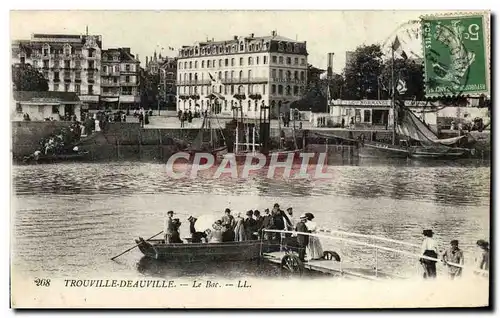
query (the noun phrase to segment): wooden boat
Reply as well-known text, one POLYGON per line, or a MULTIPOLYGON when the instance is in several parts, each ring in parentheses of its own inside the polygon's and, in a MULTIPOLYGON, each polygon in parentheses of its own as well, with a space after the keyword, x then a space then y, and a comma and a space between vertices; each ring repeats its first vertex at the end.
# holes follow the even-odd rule
MULTIPOLYGON (((203 118, 202 125, 197 136, 193 141, 190 146, 183 150, 190 154, 190 162, 193 162, 196 153, 212 154, 216 158, 222 158, 223 155, 227 153, 227 146, 222 129, 220 126, 217 129, 213 128, 211 122, 212 114, 211 114, 203 118), (210 140, 207 142, 203 140, 204 134, 207 128, 210 133, 210 140)), ((200 159, 200 164, 206 164, 206 159, 200 159)))
POLYGON ((380 158, 407 158, 409 155, 409 151, 407 147, 402 146, 376 142, 365 142, 359 145, 358 151, 359 157, 367 158, 371 158, 375 157, 380 158))
POLYGON ((56 154, 40 155, 36 158, 34 155, 28 156, 23 159, 23 162, 28 163, 50 163, 68 161, 75 161, 82 160, 86 159, 89 153, 88 151, 79 152, 64 154, 56 154))
POLYGON ((261 241, 257 240, 237 242, 211 243, 187 243, 165 244, 163 240, 153 240, 146 242, 143 238, 135 240, 140 250, 146 257, 171 262, 188 262, 231 261, 246 261, 260 258, 261 248, 261 241))
POLYGON ((409 152, 409 157, 416 159, 454 159, 463 157, 469 154, 471 152, 467 149, 463 148, 455 148, 445 147, 447 148, 439 147, 425 147, 418 146, 414 147, 410 147, 409 152))

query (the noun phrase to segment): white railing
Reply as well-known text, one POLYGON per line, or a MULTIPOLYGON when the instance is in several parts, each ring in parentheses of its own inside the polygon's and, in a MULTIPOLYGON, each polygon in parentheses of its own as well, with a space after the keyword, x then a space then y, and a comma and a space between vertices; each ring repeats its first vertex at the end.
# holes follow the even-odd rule
MULTIPOLYGON (((367 247, 374 248, 375 252, 375 277, 378 277, 379 269, 378 255, 379 250, 383 251, 392 252, 418 259, 424 259, 438 262, 439 263, 444 263, 443 259, 434 258, 411 252, 378 245, 374 244, 357 241, 341 237, 312 233, 308 233, 283 230, 276 230, 264 229, 263 232, 268 232, 285 234, 286 233, 294 235, 304 235, 340 241, 346 243, 367 247)), ((347 235, 355 237, 361 237, 404 245, 414 247, 419 247, 419 245, 402 241, 394 240, 376 236, 334 230, 320 229, 321 232, 325 232, 335 234, 347 235)), ((473 271, 473 272, 485 275, 489 275, 489 271, 474 268, 460 264, 450 262, 446 262, 446 265, 450 265, 456 267, 473 271)), ((339 255, 341 259, 340 264, 340 273, 344 272, 342 268, 343 255, 339 255)), ((280 245, 280 250, 282 250, 283 241, 283 237, 282 235, 280 245)))

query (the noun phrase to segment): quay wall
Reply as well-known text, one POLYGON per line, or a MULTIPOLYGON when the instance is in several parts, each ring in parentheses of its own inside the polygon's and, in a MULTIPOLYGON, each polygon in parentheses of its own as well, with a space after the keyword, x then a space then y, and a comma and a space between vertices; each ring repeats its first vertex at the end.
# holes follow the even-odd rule
MULTIPOLYGON (((199 132, 199 128, 171 128, 145 129, 140 127, 139 123, 108 123, 105 131, 82 138, 78 145, 83 150, 89 151, 92 160, 125 160, 130 159, 153 160, 166 160, 173 153, 186 147, 187 143, 195 139, 199 132)), ((39 148, 39 143, 41 139, 50 135, 59 128, 70 126, 71 122, 60 121, 44 122, 21 122, 12 122, 12 150, 14 157, 20 157, 31 154, 39 148)), ((330 130, 314 129, 295 130, 295 136, 299 147, 306 145, 315 145, 334 144, 338 141, 332 140, 327 141, 323 138, 315 136, 314 132, 332 134, 344 138, 356 138, 363 134, 367 140, 375 140, 381 142, 390 141, 392 137, 392 130, 382 130, 374 131, 358 129, 344 129, 330 130)), ((489 154, 491 145, 489 131, 481 133, 474 132, 474 137, 478 142, 476 147, 480 150, 489 154)), ((272 146, 279 142, 279 129, 271 128, 270 137, 272 146)), ((292 128, 286 127, 284 131, 288 142, 292 141, 293 132, 292 128)), ((232 136, 226 129, 225 134, 227 140, 231 142, 232 136)), ((209 131, 205 131, 204 140, 208 140, 210 136, 209 131)))

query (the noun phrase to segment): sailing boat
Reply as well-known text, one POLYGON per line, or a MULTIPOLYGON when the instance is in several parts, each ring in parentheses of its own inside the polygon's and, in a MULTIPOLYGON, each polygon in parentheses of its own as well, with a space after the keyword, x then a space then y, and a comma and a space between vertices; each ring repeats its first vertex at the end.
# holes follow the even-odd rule
MULTIPOLYGON (((212 126, 212 113, 208 113, 207 116, 203 116, 203 121, 197 136, 196 137, 187 149, 183 150, 190 154, 190 158, 192 159, 196 153, 208 153, 212 154, 215 158, 219 158, 225 153, 227 153, 227 146, 222 129, 219 122, 218 128, 214 129, 212 126), (208 142, 204 141, 204 136, 207 129, 210 131, 210 139, 208 142)), ((201 161, 200 164, 204 164, 201 161)), ((216 117, 218 123, 218 118, 216 117)))

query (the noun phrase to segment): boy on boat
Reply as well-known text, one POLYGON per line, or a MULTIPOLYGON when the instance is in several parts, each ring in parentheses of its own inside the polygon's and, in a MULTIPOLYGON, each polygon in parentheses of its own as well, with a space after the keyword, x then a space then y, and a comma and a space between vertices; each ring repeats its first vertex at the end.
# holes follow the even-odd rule
POLYGON ((447 263, 463 265, 464 263, 464 256, 462 251, 458 245, 458 240, 452 240, 450 243, 450 248, 445 251, 442 256, 443 262, 447 265, 448 269, 449 278, 453 279, 461 276, 462 272, 462 268, 447 263))

